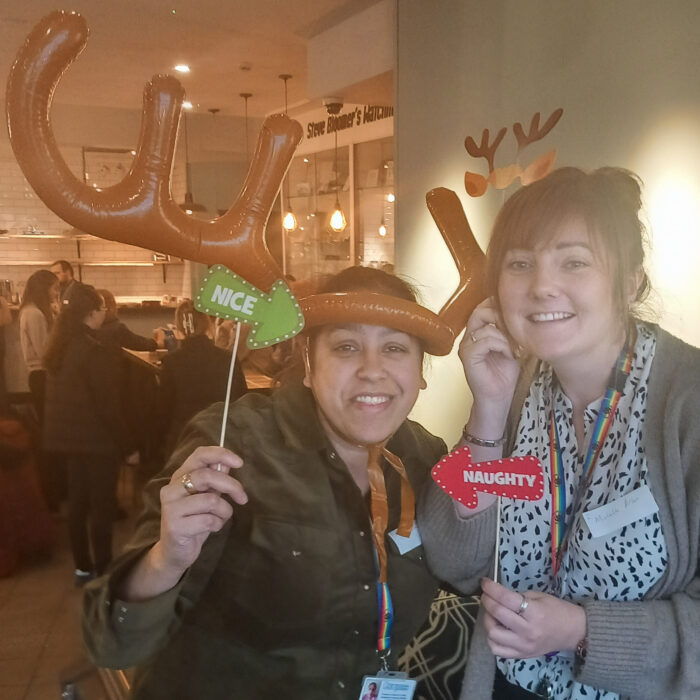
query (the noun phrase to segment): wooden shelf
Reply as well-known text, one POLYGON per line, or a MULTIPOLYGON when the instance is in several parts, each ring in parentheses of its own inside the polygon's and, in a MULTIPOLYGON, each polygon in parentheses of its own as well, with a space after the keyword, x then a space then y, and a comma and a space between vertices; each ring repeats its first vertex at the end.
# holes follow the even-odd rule
MULTIPOLYGON (((85 266, 98 267, 152 267, 184 264, 182 260, 170 261, 86 261, 82 259, 78 260, 73 259, 69 261, 73 265, 87 267, 85 266)), ((54 260, 46 261, 3 260, 3 265, 12 266, 30 266, 47 267, 53 264, 54 260)))
POLYGON ((66 235, 58 234, 43 234, 33 233, 31 234, 4 234, 0 235, 0 240, 5 239, 36 239, 59 240, 71 241, 80 240, 101 240, 96 237, 89 234, 66 235))

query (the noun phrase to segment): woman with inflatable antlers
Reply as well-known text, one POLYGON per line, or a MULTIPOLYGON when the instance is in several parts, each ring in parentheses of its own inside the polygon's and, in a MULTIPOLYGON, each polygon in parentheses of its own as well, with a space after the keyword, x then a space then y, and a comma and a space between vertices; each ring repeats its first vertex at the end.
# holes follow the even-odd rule
POLYGON ((487 286, 492 296, 473 311, 459 351, 474 401, 461 444, 468 445, 475 461, 494 460, 503 455, 535 455, 545 467, 544 497, 538 501, 504 501, 498 527, 496 497, 480 493, 478 508, 470 511, 433 488, 426 501, 431 518, 419 524, 430 563, 439 574, 467 591, 482 585, 482 607, 469 654, 462 699, 540 698, 618 700, 690 699, 700 695, 700 580, 697 576, 700 523, 700 352, 653 324, 640 321, 637 310, 649 287, 644 267, 644 230, 640 221, 641 193, 639 180, 627 171, 608 167, 589 173, 565 167, 513 194, 497 217, 487 256, 487 286), (494 549, 498 554, 499 583, 493 581, 494 549), (455 542, 443 539, 449 522, 453 522, 455 542))

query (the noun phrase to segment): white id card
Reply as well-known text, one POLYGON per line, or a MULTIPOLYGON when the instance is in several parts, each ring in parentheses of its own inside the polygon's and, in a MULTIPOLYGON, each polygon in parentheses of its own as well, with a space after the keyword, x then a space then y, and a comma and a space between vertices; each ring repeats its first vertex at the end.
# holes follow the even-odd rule
POLYGON ((417 682, 407 678, 405 673, 387 671, 375 676, 365 676, 363 682, 359 700, 412 700, 415 690, 417 682))
POLYGON ((649 516, 658 511, 658 506, 648 486, 644 485, 621 497, 603 506, 584 513, 583 516, 594 538, 607 535, 635 521, 649 516))

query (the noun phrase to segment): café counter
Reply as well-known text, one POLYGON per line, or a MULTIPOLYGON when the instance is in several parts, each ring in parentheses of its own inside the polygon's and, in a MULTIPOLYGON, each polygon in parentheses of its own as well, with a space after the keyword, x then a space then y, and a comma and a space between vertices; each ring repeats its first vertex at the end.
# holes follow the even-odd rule
MULTIPOLYGON (((162 357, 167 354, 168 350, 160 349, 153 351, 137 351, 124 348, 123 352, 127 359, 136 365, 156 375, 157 376, 160 371, 162 363, 162 357)), ((244 374, 249 391, 259 391, 266 392, 272 389, 273 383, 273 379, 255 370, 244 367, 244 374)))

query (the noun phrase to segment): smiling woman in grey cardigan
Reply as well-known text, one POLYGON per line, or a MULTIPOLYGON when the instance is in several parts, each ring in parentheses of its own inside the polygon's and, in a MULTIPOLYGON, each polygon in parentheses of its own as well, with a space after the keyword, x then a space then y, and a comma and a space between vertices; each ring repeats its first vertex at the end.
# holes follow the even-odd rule
POLYGON ((627 309, 645 288, 639 218, 640 191, 637 179, 622 170, 604 169, 588 174, 567 167, 518 192, 506 204, 497 221, 489 252, 493 298, 479 306, 470 319, 460 352, 475 400, 462 444, 469 444, 475 462, 507 455, 535 454, 544 464, 546 493, 539 502, 504 501, 499 526, 493 497, 480 493, 477 511, 467 511, 433 486, 423 505, 431 520, 419 524, 430 564, 437 573, 470 593, 482 585, 482 606, 468 656, 462 699, 519 698, 666 700, 700 698, 700 580, 697 576, 700 524, 700 351, 653 325, 635 321, 627 309), (609 505, 627 518, 598 532, 590 531, 591 512, 609 505), (500 540, 499 583, 491 581, 497 526, 500 540), (552 525, 558 515, 565 528, 561 539, 552 525), (648 505, 636 511, 625 506, 632 499, 648 505), (467 538, 471 543, 467 551, 452 544, 467 538), (562 491, 567 505, 557 507, 562 491), (443 535, 452 528, 455 540, 443 535))

